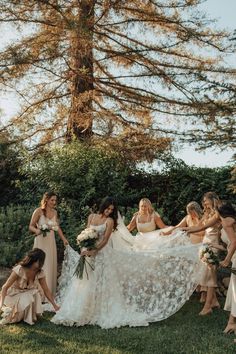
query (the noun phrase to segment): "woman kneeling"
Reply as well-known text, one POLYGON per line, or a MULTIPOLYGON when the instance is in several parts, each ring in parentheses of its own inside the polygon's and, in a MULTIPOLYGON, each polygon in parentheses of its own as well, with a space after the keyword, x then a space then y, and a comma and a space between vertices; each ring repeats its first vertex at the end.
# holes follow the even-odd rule
POLYGON ((3 318, 0 322, 0 324, 4 324, 20 322, 22 320, 31 325, 37 320, 37 316, 41 315, 43 311, 42 306, 42 299, 43 293, 51 303, 56 311, 59 309, 55 302, 51 293, 47 286, 44 273, 42 269, 45 258, 45 253, 41 249, 35 248, 29 252, 27 256, 16 266, 14 267, 10 276, 2 288, 0 299, 0 308, 3 312, 2 316, 3 318))

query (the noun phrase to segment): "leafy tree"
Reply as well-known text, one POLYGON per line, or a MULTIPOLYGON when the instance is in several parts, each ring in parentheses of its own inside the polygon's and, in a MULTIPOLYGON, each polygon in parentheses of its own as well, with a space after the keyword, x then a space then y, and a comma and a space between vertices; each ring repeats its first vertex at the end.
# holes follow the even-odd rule
POLYGON ((2 206, 10 203, 14 203, 17 198, 19 194, 19 190, 18 185, 20 180, 24 179, 24 177, 19 171, 20 166, 22 162, 22 156, 19 149, 12 147, 9 143, 9 138, 4 134, 0 134, 0 187, 1 185, 0 192, 0 206, 2 206))
POLYGON ((153 158, 156 151, 164 151, 169 148, 172 138, 176 136, 189 141, 202 141, 207 147, 215 143, 222 145, 235 145, 234 121, 235 111, 235 87, 232 83, 234 71, 223 66, 221 57, 230 50, 227 33, 213 29, 205 16, 197 11, 202 0, 131 0, 21 0, 0 0, 0 20, 3 25, 11 23, 24 34, 16 42, 6 46, 0 55, 2 83, 7 89, 11 88, 17 92, 22 101, 22 110, 1 129, 13 132, 18 141, 28 139, 31 147, 41 146, 60 138, 69 141, 75 136, 79 139, 110 145, 132 159, 153 158), (173 127, 173 121, 178 124, 173 127))

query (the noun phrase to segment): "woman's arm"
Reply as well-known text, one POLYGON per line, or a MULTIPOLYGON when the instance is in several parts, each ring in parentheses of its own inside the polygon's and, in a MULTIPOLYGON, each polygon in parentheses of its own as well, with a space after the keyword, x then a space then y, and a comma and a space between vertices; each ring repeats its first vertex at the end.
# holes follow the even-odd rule
POLYGON ((33 212, 29 226, 29 230, 35 234, 35 236, 39 235, 41 232, 39 228, 37 228, 37 224, 42 213, 41 209, 39 208, 38 208, 33 212))
POLYGON ((137 213, 135 213, 132 218, 131 222, 127 225, 127 229, 131 232, 135 229, 137 228, 136 217, 137 219, 137 213))
POLYGON ((57 311, 61 308, 56 304, 51 292, 48 287, 46 281, 45 277, 39 279, 39 282, 43 290, 45 295, 52 305, 54 307, 55 311, 57 311))
POLYGON ((112 218, 108 218, 107 221, 107 225, 105 233, 101 242, 98 244, 97 245, 95 250, 86 251, 82 252, 81 253, 82 256, 95 256, 97 253, 99 251, 106 245, 110 237, 114 227, 114 222, 112 218))
POLYGON ((187 226, 186 215, 180 222, 179 224, 175 226, 169 227, 169 230, 167 231, 162 231, 162 234, 166 236, 171 234, 175 229, 185 227, 187 226))
POLYGON ((59 225, 59 220, 57 215, 56 213, 56 218, 58 226, 58 231, 57 231, 59 236, 63 242, 64 246, 70 245, 69 244, 69 243, 65 236, 64 235, 64 234, 60 226, 59 225))
POLYGON ((187 231, 189 233, 193 233, 205 230, 210 227, 214 226, 219 220, 219 218, 218 214, 214 214, 208 221, 206 224, 203 224, 201 221, 198 225, 189 227, 183 227, 182 229, 183 231, 187 231))
POLYGON ((7 291, 18 278, 18 275, 13 271, 5 283, 2 287, 2 289, 0 299, 0 310, 4 304, 5 296, 6 298, 7 291))
POLYGON ((232 257, 234 254, 236 250, 236 235, 233 225, 235 222, 236 221, 232 218, 228 217, 224 219, 223 218, 222 224, 225 231, 229 239, 230 243, 227 254, 224 260, 220 263, 222 265, 220 266, 226 267, 230 264, 232 257))
POLYGON ((167 225, 165 225, 160 216, 158 215, 160 214, 155 213, 154 216, 155 224, 161 229, 167 227, 167 225))

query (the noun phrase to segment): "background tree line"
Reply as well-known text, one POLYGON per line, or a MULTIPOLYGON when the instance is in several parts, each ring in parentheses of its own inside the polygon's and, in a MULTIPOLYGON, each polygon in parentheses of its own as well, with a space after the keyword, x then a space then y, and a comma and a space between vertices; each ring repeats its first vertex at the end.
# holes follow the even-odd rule
MULTIPOLYGON (((152 202, 167 224, 176 224, 186 213, 185 208, 188 202, 194 200, 200 203, 203 195, 206 191, 214 190, 222 199, 234 201, 233 188, 235 184, 231 172, 233 167, 229 166, 218 168, 203 168, 186 165, 182 160, 178 160, 166 155, 160 157, 159 164, 162 158, 162 168, 149 171, 140 168, 132 161, 125 160, 114 150, 106 150, 81 143, 75 140, 68 145, 54 147, 47 150, 44 154, 33 157, 23 149, 18 149, 0 144, 1 149, 0 164, 8 168, 9 176, 8 180, 5 173, 0 174, 1 193, 0 204, 0 236, 3 254, 1 261, 1 265, 9 265, 21 256, 33 243, 33 236, 28 233, 28 226, 31 214, 34 208, 38 206, 43 193, 48 190, 53 190, 59 195, 59 201, 58 210, 60 215, 61 225, 72 245, 75 245, 75 236, 85 225, 85 221, 89 213, 95 209, 101 198, 110 194, 116 198, 121 212, 128 223, 133 213, 138 207, 138 201, 143 197, 148 197, 152 202)), ((59 249, 63 251, 60 244, 59 249)))

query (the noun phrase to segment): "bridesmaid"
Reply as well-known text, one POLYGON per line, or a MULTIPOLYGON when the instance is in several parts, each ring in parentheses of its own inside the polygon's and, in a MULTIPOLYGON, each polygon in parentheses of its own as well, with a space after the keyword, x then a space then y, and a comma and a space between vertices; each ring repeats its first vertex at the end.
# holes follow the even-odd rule
MULTIPOLYGON (((227 243, 227 254, 224 260, 219 264, 223 267, 228 267, 232 261, 232 268, 236 268, 236 211, 233 207, 231 203, 227 202, 223 202, 218 208, 218 210, 222 224, 223 230, 221 238, 223 242, 227 243)), ((225 304, 224 309, 230 313, 227 325, 224 331, 224 333, 236 332, 236 275, 232 273, 230 279, 230 281, 225 304)))
MULTIPOLYGON (((168 235, 172 233, 175 229, 185 227, 190 227, 195 226, 201 224, 203 215, 203 211, 201 207, 197 202, 193 201, 189 203, 188 203, 186 207, 187 215, 181 220, 179 224, 173 227, 168 231, 167 232, 163 232, 164 235, 168 235)), ((201 243, 203 239, 204 235, 204 231, 199 231, 201 232, 191 233, 190 235, 190 239, 193 244, 201 243)))
POLYGON ((52 295, 46 284, 45 275, 42 269, 45 258, 45 252, 40 249, 35 248, 29 252, 27 256, 16 266, 14 267, 10 276, 4 285, 3 284, 0 300, 0 310, 3 309, 3 318, 0 322, 0 325, 19 322, 22 320, 28 324, 33 325, 37 319, 38 316, 43 313, 41 293, 43 289, 44 294, 53 306, 55 311, 59 311, 59 307, 56 304, 52 295))
POLYGON ((41 202, 41 206, 34 211, 30 222, 29 229, 31 231, 35 234, 34 244, 33 248, 40 248, 45 252, 46 256, 44 266, 43 268, 45 273, 47 283, 49 288, 54 296, 56 292, 57 280, 57 254, 56 243, 55 239, 54 230, 57 231, 59 236, 63 242, 65 246, 69 244, 63 233, 60 227, 56 209, 57 197, 55 193, 51 192, 46 192, 43 196, 41 202), (50 231, 44 235, 42 229, 45 225, 50 231))
POLYGON ((163 222, 160 216, 153 208, 151 202, 148 198, 142 198, 139 203, 139 211, 133 215, 133 217, 131 221, 127 227, 130 232, 134 230, 135 229, 137 229, 137 231, 142 233, 149 232, 153 231, 157 229, 157 227, 161 229, 166 227, 166 226, 163 222))
MULTIPOLYGON (((219 214, 217 210, 220 200, 216 193, 212 192, 205 193, 203 198, 204 214, 201 223, 196 226, 181 228, 189 233, 193 233, 205 230, 204 238, 202 242, 212 244, 219 245, 220 234, 221 226, 221 222, 219 214)), ((202 263, 203 270, 202 275, 200 281, 202 291, 206 290, 206 299, 203 291, 200 302, 205 302, 204 306, 202 310, 198 315, 206 315, 212 313, 212 308, 216 307, 219 308, 220 306, 216 296, 217 280, 216 265, 209 268, 206 264, 202 263)), ((217 249, 215 248, 214 252, 217 253, 217 249)))

